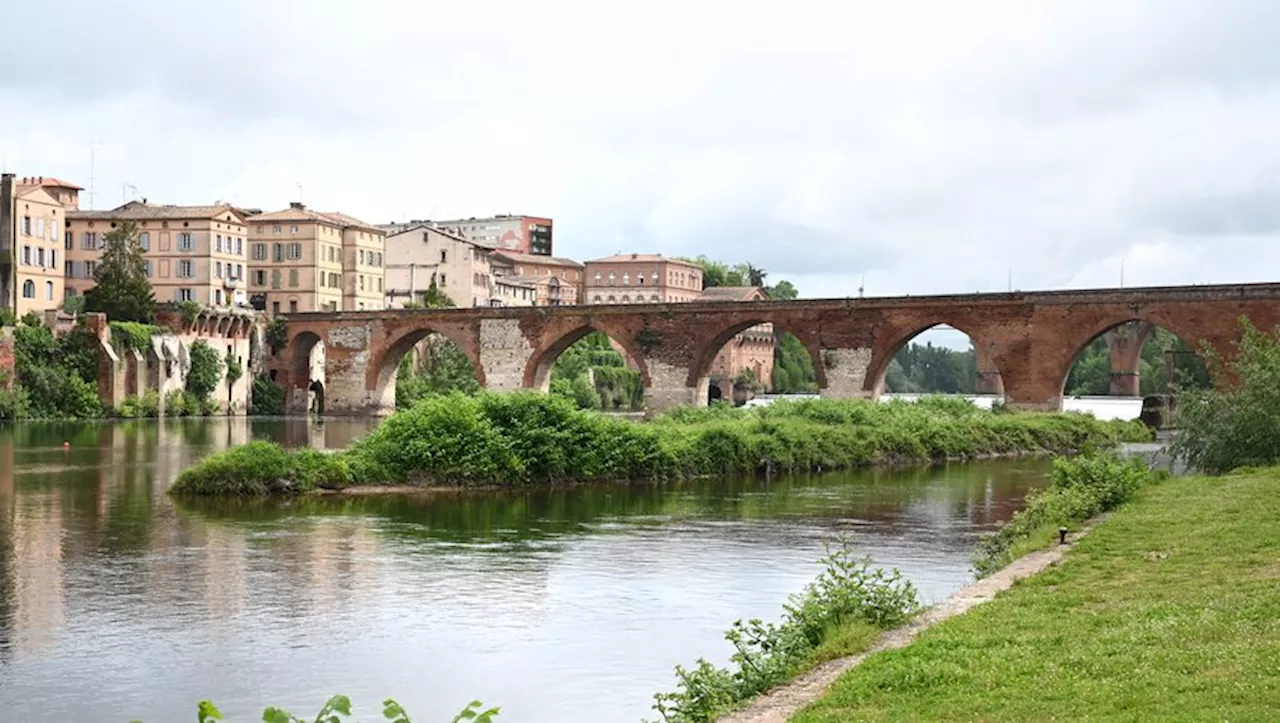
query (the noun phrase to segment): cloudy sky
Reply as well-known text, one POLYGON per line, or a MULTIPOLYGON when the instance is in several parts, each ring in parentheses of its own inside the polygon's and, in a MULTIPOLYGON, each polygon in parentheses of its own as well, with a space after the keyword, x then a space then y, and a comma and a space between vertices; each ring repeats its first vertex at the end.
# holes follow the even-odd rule
POLYGON ((1004 290, 1096 286, 1125 285, 1280 280, 1280 1, 1188 0, 858 2, 663 0, 626 4, 562 0, 411 1, 233 0, 200 4, 167 0, 47 0, 6 9, 10 31, 0 49, 0 159, 19 175, 55 175, 89 186, 90 147, 96 147, 95 207, 118 206, 123 194, 183 205, 221 200, 273 210, 301 197, 310 205, 378 221, 515 212, 553 216, 558 254, 583 259, 624 250, 749 260, 813 296, 854 296, 864 275, 868 295, 1004 290))

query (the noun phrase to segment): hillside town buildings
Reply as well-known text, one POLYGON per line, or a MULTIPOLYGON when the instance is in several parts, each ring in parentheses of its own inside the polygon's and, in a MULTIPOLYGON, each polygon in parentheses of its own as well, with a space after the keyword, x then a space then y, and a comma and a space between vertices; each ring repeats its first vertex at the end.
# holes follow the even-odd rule
POLYGON ((655 254, 632 254, 614 255, 585 262, 584 298, 588 304, 675 303, 697 300, 703 289, 702 268, 694 263, 655 254))
POLYGON ((64 296, 63 253, 66 210, 61 201, 63 192, 71 192, 73 199, 78 187, 55 179, 33 178, 16 179, 12 174, 4 174, 0 181, 0 294, 4 307, 12 310, 16 316, 58 308, 64 296))
POLYGON ((68 210, 65 243, 66 258, 64 272, 67 297, 81 294, 95 286, 94 274, 105 247, 107 234, 124 222, 136 222, 146 270, 158 302, 190 301, 213 307, 226 307, 245 304, 244 281, 246 270, 246 226, 244 217, 230 205, 186 206, 152 204, 144 200, 129 202, 110 210, 68 210))
POLYGON ((296 201, 288 209, 251 215, 246 220, 249 230, 249 291, 259 307, 273 314, 314 311, 379 310, 385 306, 385 231, 343 213, 315 211, 296 201))
POLYGON ((498 250, 491 255, 491 264, 495 279, 519 280, 534 287, 536 291, 535 304, 542 306, 574 305, 580 303, 585 276, 585 269, 583 264, 569 259, 544 255, 526 254, 512 251, 498 250))

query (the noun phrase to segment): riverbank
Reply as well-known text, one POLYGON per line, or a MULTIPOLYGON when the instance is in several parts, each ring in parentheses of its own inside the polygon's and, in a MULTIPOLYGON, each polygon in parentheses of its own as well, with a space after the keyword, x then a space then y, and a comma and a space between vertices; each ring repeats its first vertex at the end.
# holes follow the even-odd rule
POLYGON ((1014 454, 1063 453, 1149 439, 1151 432, 1137 422, 1104 422, 1079 414, 998 413, 982 410, 962 400, 928 399, 910 403, 816 400, 780 403, 760 409, 683 408, 642 424, 575 409, 561 398, 533 393, 434 396, 392 416, 350 448, 334 455, 308 450, 289 450, 267 443, 252 443, 212 456, 182 473, 171 490, 176 494, 245 496, 297 494, 319 489, 335 490, 370 484, 415 487, 450 486, 506 486, 590 481, 663 480, 761 472, 766 474, 812 472, 880 465, 920 464, 1014 454))
POLYGON ((1213 478, 1183 476, 1146 488, 1069 552, 1062 564, 1025 581, 997 599, 924 632, 908 647, 874 655, 839 679, 824 695, 790 720, 800 723, 823 723, 852 720, 1099 719, 1142 717, 1157 720, 1269 720, 1280 716, 1280 682, 1275 673, 1280 647, 1280 508, 1275 503, 1280 467, 1213 478))

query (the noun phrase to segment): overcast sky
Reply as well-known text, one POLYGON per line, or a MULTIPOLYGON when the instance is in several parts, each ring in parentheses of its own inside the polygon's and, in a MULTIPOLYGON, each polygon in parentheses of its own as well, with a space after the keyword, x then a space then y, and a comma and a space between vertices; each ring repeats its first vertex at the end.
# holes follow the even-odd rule
POLYGON ((556 253, 582 259, 627 250, 747 260, 797 284, 805 296, 854 296, 864 274, 867 295, 986 291, 1024 289, 1117 285, 1123 258, 1125 285, 1280 280, 1280 2, 1235 0, 854 2, 652 1, 631 4, 530 0, 449 2, 292 0, 223 0, 219 2, 48 0, 8 7, 0 60, 0 152, 8 169, 21 175, 54 175, 89 186, 90 145, 96 143, 96 207, 119 205, 125 181, 154 202, 190 204, 220 200, 272 210, 300 197, 310 205, 379 222, 513 212, 554 217, 556 253))

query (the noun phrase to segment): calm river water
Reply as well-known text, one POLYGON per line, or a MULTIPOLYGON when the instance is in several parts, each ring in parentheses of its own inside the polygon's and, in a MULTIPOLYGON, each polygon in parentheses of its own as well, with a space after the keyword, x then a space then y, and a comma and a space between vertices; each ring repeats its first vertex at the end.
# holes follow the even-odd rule
POLYGON ((0 719, 16 721, 192 721, 197 700, 211 698, 231 720, 256 721, 270 703, 309 717, 333 692, 351 695, 363 720, 380 719, 379 701, 394 696, 421 722, 443 721, 473 697, 503 707, 503 722, 635 721, 650 715, 651 695, 673 686, 672 667, 704 655, 720 663, 729 653, 721 633, 736 617, 776 618, 784 598, 812 579, 825 541, 848 534, 876 563, 900 567, 933 602, 971 579, 967 558, 978 534, 1011 515, 1028 489, 1045 484, 1045 460, 987 462, 908 472, 862 472, 774 480, 704 481, 672 486, 643 485, 287 502, 174 504, 164 493, 179 471, 209 452, 257 438, 322 447, 343 447, 367 428, 362 422, 216 420, 0 427, 0 719))

